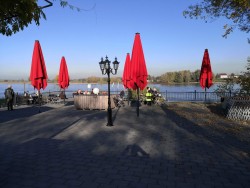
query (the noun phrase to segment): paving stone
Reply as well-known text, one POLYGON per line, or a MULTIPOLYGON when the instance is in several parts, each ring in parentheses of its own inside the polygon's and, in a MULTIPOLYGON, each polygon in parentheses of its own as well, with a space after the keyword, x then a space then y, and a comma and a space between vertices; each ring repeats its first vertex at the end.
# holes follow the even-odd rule
MULTIPOLYGON (((111 187, 151 188, 164 187, 192 187, 196 188, 207 187, 237 187, 242 188, 250 186, 250 160, 249 156, 236 155, 241 149, 250 153, 249 143, 240 142, 232 136, 222 135, 218 136, 210 134, 209 129, 202 129, 197 125, 167 113, 160 107, 149 108, 144 106, 140 107, 140 117, 136 116, 135 109, 129 107, 114 109, 115 118, 113 127, 105 127, 107 111, 76 111, 73 106, 61 106, 56 109, 37 114, 32 113, 27 109, 24 116, 12 119, 7 117, 0 120, 5 122, 0 124, 0 186, 5 188, 14 187, 92 187, 100 188, 111 187), (27 113, 33 114, 27 117, 27 113)), ((19 117, 23 114, 19 112, 19 117)))

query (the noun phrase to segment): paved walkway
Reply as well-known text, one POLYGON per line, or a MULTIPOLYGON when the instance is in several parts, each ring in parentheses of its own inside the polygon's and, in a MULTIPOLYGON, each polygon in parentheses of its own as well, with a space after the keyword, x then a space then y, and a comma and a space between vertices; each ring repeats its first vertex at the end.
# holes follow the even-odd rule
POLYGON ((107 111, 85 111, 75 110, 73 106, 65 106, 61 105, 54 109, 54 106, 42 106, 40 114, 37 107, 18 108, 12 112, 0 110, 0 187, 6 188, 11 187, 23 187, 27 188, 34 187, 50 188, 79 187, 89 188, 96 187, 104 188, 121 187, 137 188, 180 187, 198 187, 250 187, 250 158, 241 154, 241 152, 250 152, 249 145, 242 143, 239 150, 239 141, 220 134, 212 134, 189 121, 182 118, 170 111, 155 106, 149 107, 143 105, 140 109, 140 116, 136 117, 136 110, 133 106, 113 110, 114 127, 106 127, 107 118, 107 111))

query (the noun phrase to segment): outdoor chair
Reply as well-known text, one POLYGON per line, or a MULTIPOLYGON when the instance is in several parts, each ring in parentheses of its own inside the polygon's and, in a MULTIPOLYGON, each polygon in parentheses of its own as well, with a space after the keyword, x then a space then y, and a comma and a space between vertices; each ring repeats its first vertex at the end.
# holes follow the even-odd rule
POLYGON ((47 96, 42 96, 42 102, 40 103, 45 104, 46 104, 50 102, 47 96))
POLYGON ((119 95, 116 95, 114 98, 114 102, 116 107, 122 107, 123 106, 124 108, 125 104, 123 99, 124 98, 119 95))
POLYGON ((55 100, 56 104, 63 104, 65 100, 66 102, 66 99, 61 99, 63 98, 58 97, 56 101, 55 100))

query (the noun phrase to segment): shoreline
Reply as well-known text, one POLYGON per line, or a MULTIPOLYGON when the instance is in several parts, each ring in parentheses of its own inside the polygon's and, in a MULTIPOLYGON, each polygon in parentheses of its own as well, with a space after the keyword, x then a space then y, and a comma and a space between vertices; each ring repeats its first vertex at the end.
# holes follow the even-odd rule
MULTIPOLYGON (((148 82, 148 85, 154 84, 165 85, 188 85, 199 84, 199 82, 195 82, 183 83, 170 83, 166 84, 162 83, 154 83, 148 82)), ((0 84, 30 84, 30 81, 0 81, 0 84)), ((93 85, 97 84, 101 85, 106 84, 108 83, 90 83, 74 82, 70 82, 70 84, 93 84, 93 85)), ((220 84, 225 82, 217 81, 219 82, 213 82, 213 84, 220 84)), ((55 82, 57 83, 53 82, 46 82, 49 84, 56 84, 56 85, 59 83, 55 82)), ((121 85, 123 84, 121 83, 120 83, 121 85)))

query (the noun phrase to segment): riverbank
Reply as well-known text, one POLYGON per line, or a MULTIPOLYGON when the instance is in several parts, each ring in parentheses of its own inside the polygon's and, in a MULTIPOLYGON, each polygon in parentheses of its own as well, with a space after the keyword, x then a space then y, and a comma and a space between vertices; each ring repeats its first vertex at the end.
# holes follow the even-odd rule
MULTIPOLYGON (((170 85, 188 85, 199 84, 199 82, 195 82, 183 83, 185 82, 181 83, 168 83, 152 82, 148 82, 149 85, 152 84, 170 85)), ((16 80, 10 81, 1 81, 0 79, 0 84, 30 84, 30 81, 20 81, 16 80)), ((97 82, 95 83, 81 82, 75 81, 70 81, 70 84, 107 84, 107 82, 103 83, 104 82, 100 83, 97 82)), ((226 82, 224 81, 215 81, 212 83, 216 84, 220 84, 226 82)), ((57 82, 52 82, 48 81, 47 83, 52 84, 57 84, 57 82)), ((123 82, 119 83, 122 84, 122 83, 123 82)))

